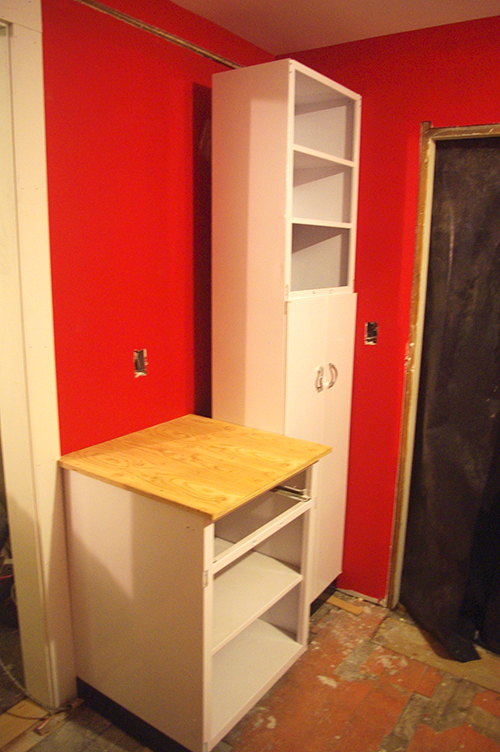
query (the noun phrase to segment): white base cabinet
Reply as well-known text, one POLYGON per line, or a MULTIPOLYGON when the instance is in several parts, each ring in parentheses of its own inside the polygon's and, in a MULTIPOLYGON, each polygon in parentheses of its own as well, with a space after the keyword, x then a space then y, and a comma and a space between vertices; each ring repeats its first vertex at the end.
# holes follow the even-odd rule
POLYGON ((306 649, 309 618, 310 533, 313 504, 309 490, 314 484, 315 463, 329 448, 192 416, 62 457, 60 463, 63 467, 77 676, 84 682, 193 752, 209 752, 306 649))
POLYGON ((320 462, 311 600, 318 596, 341 572, 346 495, 356 303, 354 276, 359 152, 360 96, 293 60, 283 60, 217 74, 213 77, 212 354, 212 411, 215 418, 331 445, 334 453, 320 462))

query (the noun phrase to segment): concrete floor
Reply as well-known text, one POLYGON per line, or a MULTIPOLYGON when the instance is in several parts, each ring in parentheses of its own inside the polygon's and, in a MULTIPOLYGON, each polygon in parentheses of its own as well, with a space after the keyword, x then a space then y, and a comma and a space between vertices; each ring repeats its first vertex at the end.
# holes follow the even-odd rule
MULTIPOLYGON (((458 664, 445 658, 439 649, 404 615, 336 593, 349 604, 361 605, 360 613, 356 615, 326 602, 312 615, 309 650, 217 747, 217 752, 500 752, 500 657, 481 650, 481 660, 466 664, 458 664)), ((89 708, 84 705, 71 713, 63 724, 42 739, 32 731, 5 747, 0 747, 0 752, 92 752, 147 752, 146 748, 123 733, 89 708)))

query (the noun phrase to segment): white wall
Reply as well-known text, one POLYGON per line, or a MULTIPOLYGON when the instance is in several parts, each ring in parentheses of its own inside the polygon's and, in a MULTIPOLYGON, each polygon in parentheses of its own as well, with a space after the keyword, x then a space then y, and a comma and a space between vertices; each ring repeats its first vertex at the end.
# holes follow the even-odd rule
POLYGON ((27 688, 41 702, 56 706, 75 695, 74 670, 62 498, 57 463, 60 454, 53 335, 46 177, 41 14, 40 0, 0 0, 0 19, 10 24, 0 32, 0 102, 11 102, 10 112, 3 106, 0 116, 0 323, 3 359, 0 375, 0 427, 24 666, 27 688))

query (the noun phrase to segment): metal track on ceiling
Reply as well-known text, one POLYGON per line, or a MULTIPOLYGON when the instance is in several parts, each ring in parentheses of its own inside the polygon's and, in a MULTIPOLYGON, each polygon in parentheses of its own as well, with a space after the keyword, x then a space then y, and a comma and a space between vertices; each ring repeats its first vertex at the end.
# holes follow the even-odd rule
POLYGON ((221 64, 229 68, 238 68, 242 66, 232 61, 184 39, 138 19, 122 12, 109 7, 95 0, 75 0, 75 2, 85 5, 141 30, 150 33, 176 45, 189 50, 213 61, 221 64))

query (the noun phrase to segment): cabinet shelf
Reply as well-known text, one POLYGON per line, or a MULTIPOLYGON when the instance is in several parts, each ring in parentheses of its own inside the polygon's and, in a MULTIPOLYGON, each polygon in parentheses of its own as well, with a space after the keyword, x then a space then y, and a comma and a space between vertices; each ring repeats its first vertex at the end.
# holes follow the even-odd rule
POLYGON ((326 163, 336 164, 346 167, 354 167, 354 162, 350 159, 346 159, 317 150, 296 144, 293 147, 294 153, 295 165, 301 168, 307 168, 314 165, 312 160, 321 160, 326 163))
POLYGON ((296 569, 285 564, 280 561, 254 551, 245 555, 231 566, 226 569, 214 579, 214 597, 213 650, 214 654, 303 580, 302 576, 296 569))
POLYGON ((313 219, 305 217, 295 216, 292 219, 292 225, 304 225, 312 228, 317 227, 336 229, 342 229, 349 230, 353 228, 353 224, 349 222, 345 222, 325 220, 313 219))
POLYGON ((253 706, 255 702, 293 663, 305 648, 284 631, 259 619, 252 624, 215 655, 213 660, 212 727, 212 738, 210 746, 216 744, 239 719, 253 706))

